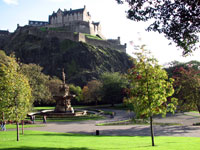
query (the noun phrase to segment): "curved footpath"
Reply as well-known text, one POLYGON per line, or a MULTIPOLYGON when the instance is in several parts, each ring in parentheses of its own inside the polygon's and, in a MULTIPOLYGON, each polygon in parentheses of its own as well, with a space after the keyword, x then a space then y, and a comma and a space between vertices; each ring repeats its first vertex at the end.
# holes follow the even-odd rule
MULTIPOLYGON (((94 135, 96 133, 96 129, 100 131, 100 135, 111 135, 132 136, 150 136, 150 131, 149 126, 145 125, 125 125, 103 126, 96 126, 96 124, 104 122, 109 122, 122 120, 129 119, 132 114, 128 113, 127 111, 121 110, 113 110, 116 114, 117 115, 113 118, 108 118, 104 120, 93 121, 93 120, 89 121, 71 122, 61 122, 47 123, 45 127, 37 127, 26 129, 27 130, 31 130, 48 131, 52 132, 71 133, 77 133, 94 135)), ((200 122, 200 118, 198 114, 192 113, 177 113, 174 115, 169 115, 165 118, 158 117, 154 118, 155 123, 156 122, 171 123, 176 123, 183 124, 180 126, 166 126, 156 125, 154 126, 155 136, 174 136, 195 137, 200 137, 200 126, 192 126, 193 123, 200 122)), ((105 109, 106 110, 110 111, 112 110, 105 109)))

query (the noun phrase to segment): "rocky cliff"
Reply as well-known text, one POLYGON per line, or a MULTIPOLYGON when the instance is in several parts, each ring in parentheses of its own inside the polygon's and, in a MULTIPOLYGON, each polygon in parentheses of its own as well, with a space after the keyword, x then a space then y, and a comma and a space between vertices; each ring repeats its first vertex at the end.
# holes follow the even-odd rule
POLYGON ((44 68, 43 72, 48 75, 61 77, 61 71, 64 67, 66 74, 68 84, 69 83, 73 83, 77 85, 83 86, 89 81, 93 79, 98 79, 100 75, 104 72, 119 72, 124 73, 132 66, 132 62, 129 60, 129 56, 125 53, 117 50, 101 47, 95 47, 95 46, 80 42, 76 42, 69 40, 51 36, 52 37, 41 35, 33 35, 24 29, 19 30, 12 34, 8 42, 3 47, 7 54, 14 52, 17 58, 19 58, 24 63, 33 63, 38 64, 44 68))

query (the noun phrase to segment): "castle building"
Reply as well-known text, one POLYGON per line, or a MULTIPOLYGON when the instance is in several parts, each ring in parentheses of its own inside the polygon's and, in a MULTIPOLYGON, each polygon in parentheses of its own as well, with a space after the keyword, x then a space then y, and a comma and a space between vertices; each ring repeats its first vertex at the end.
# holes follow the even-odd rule
POLYGON ((35 21, 29 20, 29 26, 39 26, 37 27, 45 26, 49 24, 49 22, 41 21, 35 21))
MULTIPOLYGON (((42 21, 29 21, 29 26, 36 27, 44 27, 46 30, 48 34, 46 35, 49 37, 56 37, 60 39, 69 39, 73 41, 84 42, 85 42, 92 45, 116 49, 121 51, 126 52, 126 44, 122 45, 121 46, 120 37, 116 39, 105 39, 101 32, 101 26, 100 22, 94 22, 92 21, 90 13, 87 11, 85 5, 84 8, 71 10, 73 9, 67 10, 65 8, 63 12, 60 8, 56 11, 58 12, 53 12, 51 16, 50 14, 48 22, 42 21), (95 35, 97 39, 93 38, 88 35, 95 35), (54 28, 58 28, 59 29, 54 29, 54 28)), ((40 33, 34 31, 34 29, 29 29, 29 33, 32 34, 38 34, 40 33)))
POLYGON ((71 30, 69 31, 76 32, 85 33, 93 35, 97 35, 103 38, 102 34, 101 33, 101 27, 100 22, 93 22, 91 19, 91 15, 87 11, 85 5, 84 8, 80 9, 74 9, 76 10, 69 9, 71 10, 66 10, 66 8, 63 12, 60 8, 57 12, 53 12, 53 14, 49 16, 49 27, 66 27, 66 29, 71 30))

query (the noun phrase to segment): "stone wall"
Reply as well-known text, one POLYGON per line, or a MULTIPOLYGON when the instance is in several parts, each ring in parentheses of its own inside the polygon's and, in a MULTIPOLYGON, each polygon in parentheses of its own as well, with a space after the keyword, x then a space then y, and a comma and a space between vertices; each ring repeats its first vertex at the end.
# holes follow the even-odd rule
POLYGON ((69 22, 71 23, 60 25, 62 24, 49 25, 46 27, 51 27, 55 28, 58 27, 62 27, 66 29, 66 31, 71 32, 79 32, 83 33, 92 34, 90 28, 90 24, 89 22, 79 21, 72 21, 74 22, 69 22))
POLYGON ((28 32, 28 34, 37 36, 41 37, 45 37, 49 38, 56 37, 61 40, 69 39, 70 40, 80 42, 80 41, 83 42, 96 46, 104 47, 107 48, 119 50, 123 52, 126 52, 126 44, 124 45, 119 44, 120 41, 117 40, 119 39, 115 40, 119 42, 118 43, 107 41, 109 40, 100 40, 88 38, 84 33, 73 32, 67 31, 40 31, 38 28, 34 27, 36 28, 31 27, 33 28, 28 28, 28 30, 21 30, 24 32, 28 32))
POLYGON ((85 42, 92 45, 97 46, 104 47, 112 49, 116 49, 122 51, 122 52, 126 52, 126 44, 124 45, 120 45, 113 43, 110 42, 106 40, 100 40, 92 39, 85 37, 85 42))

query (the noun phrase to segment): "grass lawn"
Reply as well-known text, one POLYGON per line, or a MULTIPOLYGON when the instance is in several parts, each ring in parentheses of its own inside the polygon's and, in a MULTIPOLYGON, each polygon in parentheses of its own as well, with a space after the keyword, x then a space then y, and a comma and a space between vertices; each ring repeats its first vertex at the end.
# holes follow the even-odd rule
MULTIPOLYGON (((44 127, 46 125, 39 125, 31 124, 29 125, 24 125, 24 128, 39 127, 44 127)), ((7 124, 6 127, 6 129, 15 129, 16 127, 16 125, 14 124, 7 124)), ((19 124, 19 128, 22 128, 21 124, 20 126, 19 124)))
POLYGON ((54 107, 49 106, 45 107, 34 107, 33 110, 34 111, 49 110, 52 110, 56 108, 54 107))
POLYGON ((200 144, 200 138, 190 137, 155 137, 155 142, 156 146, 154 147, 151 146, 151 138, 142 136, 103 136, 81 135, 76 134, 56 133, 51 132, 31 131, 25 131, 25 135, 20 135, 20 140, 18 143, 16 140, 16 131, 8 131, 6 132, 0 132, 0 149, 5 150, 200 150, 199 142, 200 144))

